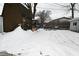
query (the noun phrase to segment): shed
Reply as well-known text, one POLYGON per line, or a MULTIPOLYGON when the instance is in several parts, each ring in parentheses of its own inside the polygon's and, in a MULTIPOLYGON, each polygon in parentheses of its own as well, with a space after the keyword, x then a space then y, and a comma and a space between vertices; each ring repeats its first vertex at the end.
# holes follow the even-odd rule
MULTIPOLYGON (((26 17, 27 19, 28 20, 29 17, 28 16, 30 16, 30 15, 28 15, 27 8, 23 5, 21 3, 5 3, 3 8, 2 16, 3 16, 3 29, 4 29, 4 32, 10 32, 10 31, 13 31, 15 28, 17 28, 19 25, 18 24, 22 23, 24 17, 26 17), (26 16, 27 16, 27 17, 26 16)), ((30 21, 27 21, 27 23, 30 21)), ((30 17, 31 18, 31 17, 30 17)))
POLYGON ((75 18, 70 21, 70 30, 73 31, 79 32, 79 17, 75 18))

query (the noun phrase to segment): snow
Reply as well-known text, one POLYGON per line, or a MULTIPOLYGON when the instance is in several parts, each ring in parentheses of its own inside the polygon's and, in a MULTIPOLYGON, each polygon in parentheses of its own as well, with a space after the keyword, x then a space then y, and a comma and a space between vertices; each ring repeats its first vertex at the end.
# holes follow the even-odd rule
POLYGON ((38 16, 34 16, 36 17, 32 20, 40 20, 40 17, 38 16))
POLYGON ((26 56, 76 56, 74 55, 79 56, 79 33, 74 32, 67 30, 49 30, 51 31, 47 30, 47 31, 43 29, 38 29, 37 31, 33 32, 30 30, 25 31, 21 29, 20 25, 19 27, 14 30, 14 31, 7 33, 6 33, 3 35, 0 34, 0 51, 6 51, 13 54, 17 55, 26 56))
POLYGON ((23 3, 21 3, 25 8, 30 9, 23 3))

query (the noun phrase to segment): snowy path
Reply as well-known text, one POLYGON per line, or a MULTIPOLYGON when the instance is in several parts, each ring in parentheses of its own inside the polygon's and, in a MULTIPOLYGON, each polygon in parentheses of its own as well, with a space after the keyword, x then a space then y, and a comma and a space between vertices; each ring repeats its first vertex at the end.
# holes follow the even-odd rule
POLYGON ((79 33, 74 32, 66 30, 58 30, 54 31, 56 30, 46 31, 42 29, 37 30, 39 31, 33 32, 29 30, 27 31, 23 31, 19 26, 15 31, 8 33, 0 37, 0 43, 1 41, 0 46, 0 51, 6 51, 10 53, 12 53, 16 55, 20 55, 33 56, 68 56, 72 55, 76 56, 74 55, 78 56, 77 55, 79 56, 79 33))

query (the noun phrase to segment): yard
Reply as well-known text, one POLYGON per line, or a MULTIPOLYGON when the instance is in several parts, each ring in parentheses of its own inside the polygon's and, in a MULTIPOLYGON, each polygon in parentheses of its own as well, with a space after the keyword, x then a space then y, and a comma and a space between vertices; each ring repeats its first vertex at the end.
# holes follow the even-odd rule
POLYGON ((74 32, 67 30, 47 30, 47 31, 43 29, 38 29, 37 31, 33 32, 30 30, 25 31, 21 29, 20 25, 18 28, 17 28, 13 31, 8 33, 4 33, 4 35, 0 34, 0 49, 1 53, 3 51, 8 51, 6 52, 19 56, 17 55, 26 56, 79 56, 79 33, 74 32))

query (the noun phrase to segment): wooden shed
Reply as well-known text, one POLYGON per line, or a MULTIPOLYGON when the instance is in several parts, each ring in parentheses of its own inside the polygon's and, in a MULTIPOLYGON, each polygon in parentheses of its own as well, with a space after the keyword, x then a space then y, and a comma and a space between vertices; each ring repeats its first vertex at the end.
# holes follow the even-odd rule
POLYGON ((3 27, 4 31, 4 32, 8 32, 13 31, 17 26, 18 28, 18 24, 22 23, 23 18, 28 15, 27 12, 27 8, 25 7, 20 3, 5 3, 4 5, 2 14, 3 18, 3 25, 4 29, 3 27))

